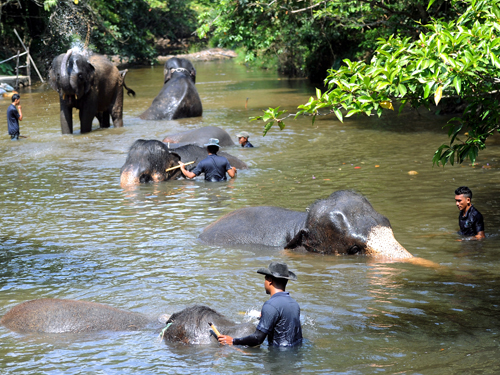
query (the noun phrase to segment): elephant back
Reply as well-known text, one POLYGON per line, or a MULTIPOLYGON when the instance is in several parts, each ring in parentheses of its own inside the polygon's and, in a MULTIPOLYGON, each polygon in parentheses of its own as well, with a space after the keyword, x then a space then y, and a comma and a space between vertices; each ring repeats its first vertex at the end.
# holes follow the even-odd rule
POLYGON ((0 324, 11 330, 22 333, 53 333, 105 331, 122 331, 137 330, 146 326, 150 321, 142 315, 117 309, 109 306, 93 302, 58 299, 38 299, 22 303, 14 307, 0 320, 0 324))

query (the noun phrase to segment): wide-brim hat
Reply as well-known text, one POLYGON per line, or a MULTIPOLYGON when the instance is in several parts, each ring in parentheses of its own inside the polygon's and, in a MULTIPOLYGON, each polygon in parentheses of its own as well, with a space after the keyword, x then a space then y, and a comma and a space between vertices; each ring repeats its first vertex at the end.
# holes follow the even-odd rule
POLYGON ((249 133, 245 131, 243 131, 237 134, 237 138, 242 138, 240 137, 247 138, 248 140, 249 136, 249 133))
POLYGON ((219 139, 215 138, 210 138, 209 141, 209 143, 203 145, 206 147, 211 146, 215 146, 220 148, 219 141, 219 139))
POLYGON ((280 279, 297 280, 297 276, 293 272, 289 271, 288 267, 285 263, 275 262, 271 262, 268 268, 261 268, 257 270, 257 273, 274 277, 280 279))

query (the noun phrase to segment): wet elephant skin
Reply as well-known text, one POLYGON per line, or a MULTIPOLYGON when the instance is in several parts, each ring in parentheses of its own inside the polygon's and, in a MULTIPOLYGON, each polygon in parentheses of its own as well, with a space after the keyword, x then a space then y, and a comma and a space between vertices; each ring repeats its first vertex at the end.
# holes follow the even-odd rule
POLYGON ((193 144, 202 147, 206 144, 210 138, 217 138, 219 141, 219 145, 223 147, 230 146, 234 146, 235 144, 228 133, 224 130, 218 127, 214 126, 208 126, 200 128, 186 131, 169 135, 167 135, 163 142, 166 143, 183 145, 188 144, 193 144))
POLYGON ((72 108, 79 109, 81 133, 86 133, 92 131, 92 122, 94 118, 98 119, 101 128, 109 128, 111 115, 114 127, 123 127, 123 86, 127 89, 127 94, 135 96, 135 92, 125 87, 125 76, 128 70, 120 71, 105 57, 101 55, 77 52, 69 49, 66 54, 62 54, 54 58, 49 74, 51 87, 59 93, 60 103, 60 116, 61 130, 63 134, 73 134, 72 108))
POLYGON ((163 336, 166 342, 181 342, 187 344, 218 344, 216 339, 210 332, 210 328, 209 323, 213 323, 219 332, 224 335, 229 335, 233 337, 245 337, 255 332, 255 325, 248 323, 236 324, 214 310, 206 306, 195 305, 173 314, 166 323, 168 327, 163 336))
POLYGON ((171 58, 165 63, 164 72, 164 84, 160 92, 153 101, 151 105, 139 118, 146 120, 170 120, 184 118, 201 116, 203 111, 200 97, 195 86, 196 71, 192 64, 189 60, 182 58, 171 58))
MULTIPOLYGON (((126 185, 130 184, 145 183, 152 181, 167 181, 173 179, 183 178, 183 175, 179 168, 166 172, 166 169, 177 166, 179 160, 185 163, 193 161, 195 162, 186 168, 191 171, 202 160, 208 156, 207 149, 193 145, 186 145, 174 148, 168 148, 168 144, 155 140, 138 140, 131 146, 125 162, 121 169, 121 183, 126 185)), ((239 169, 246 169, 248 165, 239 159, 225 152, 219 152, 218 155, 226 157, 231 165, 239 169)))
POLYGON ((395 240, 389 220, 375 210, 365 197, 353 191, 342 190, 333 193, 326 199, 319 200, 310 206, 307 213, 300 212, 274 207, 254 207, 239 209, 222 217, 204 229, 199 238, 205 242, 218 245, 233 244, 248 244, 285 247, 289 249, 302 249, 312 252, 339 255, 367 255, 395 259, 403 259, 412 258, 412 255, 395 240))
POLYGON ((13 331, 21 333, 75 333, 101 331, 127 331, 143 329, 153 321, 140 314, 117 309, 109 306, 93 302, 61 299, 38 299, 22 303, 14 307, 0 320, 0 324, 13 331))

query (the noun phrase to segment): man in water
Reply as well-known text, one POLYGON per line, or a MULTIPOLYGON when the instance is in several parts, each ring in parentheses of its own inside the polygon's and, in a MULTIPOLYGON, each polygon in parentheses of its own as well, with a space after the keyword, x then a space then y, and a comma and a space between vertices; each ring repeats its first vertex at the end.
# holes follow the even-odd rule
POLYGON ((263 267, 256 272, 265 275, 265 280, 264 284, 266 293, 271 295, 270 299, 263 305, 261 313, 261 318, 254 334, 241 338, 235 338, 225 335, 220 335, 218 338, 219 343, 226 345, 239 345, 256 346, 262 344, 267 335, 269 346, 285 347, 299 345, 302 341, 302 333, 300 319, 300 308, 298 304, 285 290, 288 280, 297 280, 296 274, 288 270, 288 266, 284 263, 272 262, 267 269, 263 267))
POLYGON ((8 107, 7 112, 7 116, 8 132, 11 137, 11 140, 19 140, 20 133, 19 122, 23 119, 23 115, 21 110, 20 99, 20 95, 15 93, 12 97, 12 104, 8 107))
POLYGON ((467 186, 463 186, 455 189, 455 199, 457 207, 460 211, 459 218, 460 234, 464 236, 470 237, 471 240, 480 240, 485 238, 483 215, 471 204, 472 192, 467 186))
POLYGON ((244 132, 242 132, 238 134, 237 135, 238 140, 241 147, 250 148, 254 147, 248 140, 249 136, 248 132, 242 131, 244 132))
POLYGON ((219 149, 219 140, 215 138, 210 138, 209 143, 204 145, 207 149, 208 153, 208 157, 199 162, 197 166, 191 171, 186 170, 184 164, 180 160, 179 162, 181 170, 185 177, 191 179, 203 173, 205 174, 205 180, 212 182, 227 181, 226 172, 232 179, 236 174, 236 168, 230 166, 229 161, 225 157, 216 155, 219 149))

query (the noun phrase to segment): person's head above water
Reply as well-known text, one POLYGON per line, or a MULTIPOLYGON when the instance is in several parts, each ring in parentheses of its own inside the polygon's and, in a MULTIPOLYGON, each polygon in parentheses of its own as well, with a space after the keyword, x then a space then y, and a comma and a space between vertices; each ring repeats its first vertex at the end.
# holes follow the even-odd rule
POLYGON ((467 210, 471 205, 472 194, 471 190, 467 187, 465 186, 461 186, 455 190, 455 199, 457 207, 460 211, 467 210))
POLYGON ((260 268, 257 273, 265 275, 265 289, 267 294, 273 294, 279 291, 285 291, 288 280, 297 280, 297 276, 293 272, 289 271, 288 266, 284 263, 276 262, 272 262, 267 269, 265 268, 260 268))
POLYGON ((210 138, 208 143, 203 146, 207 147, 207 151, 211 154, 217 154, 218 151, 220 147, 219 144, 219 139, 215 138, 210 138))
POLYGON ((249 134, 248 132, 244 131, 241 132, 237 134, 238 141, 242 146, 246 144, 248 142, 249 134))

